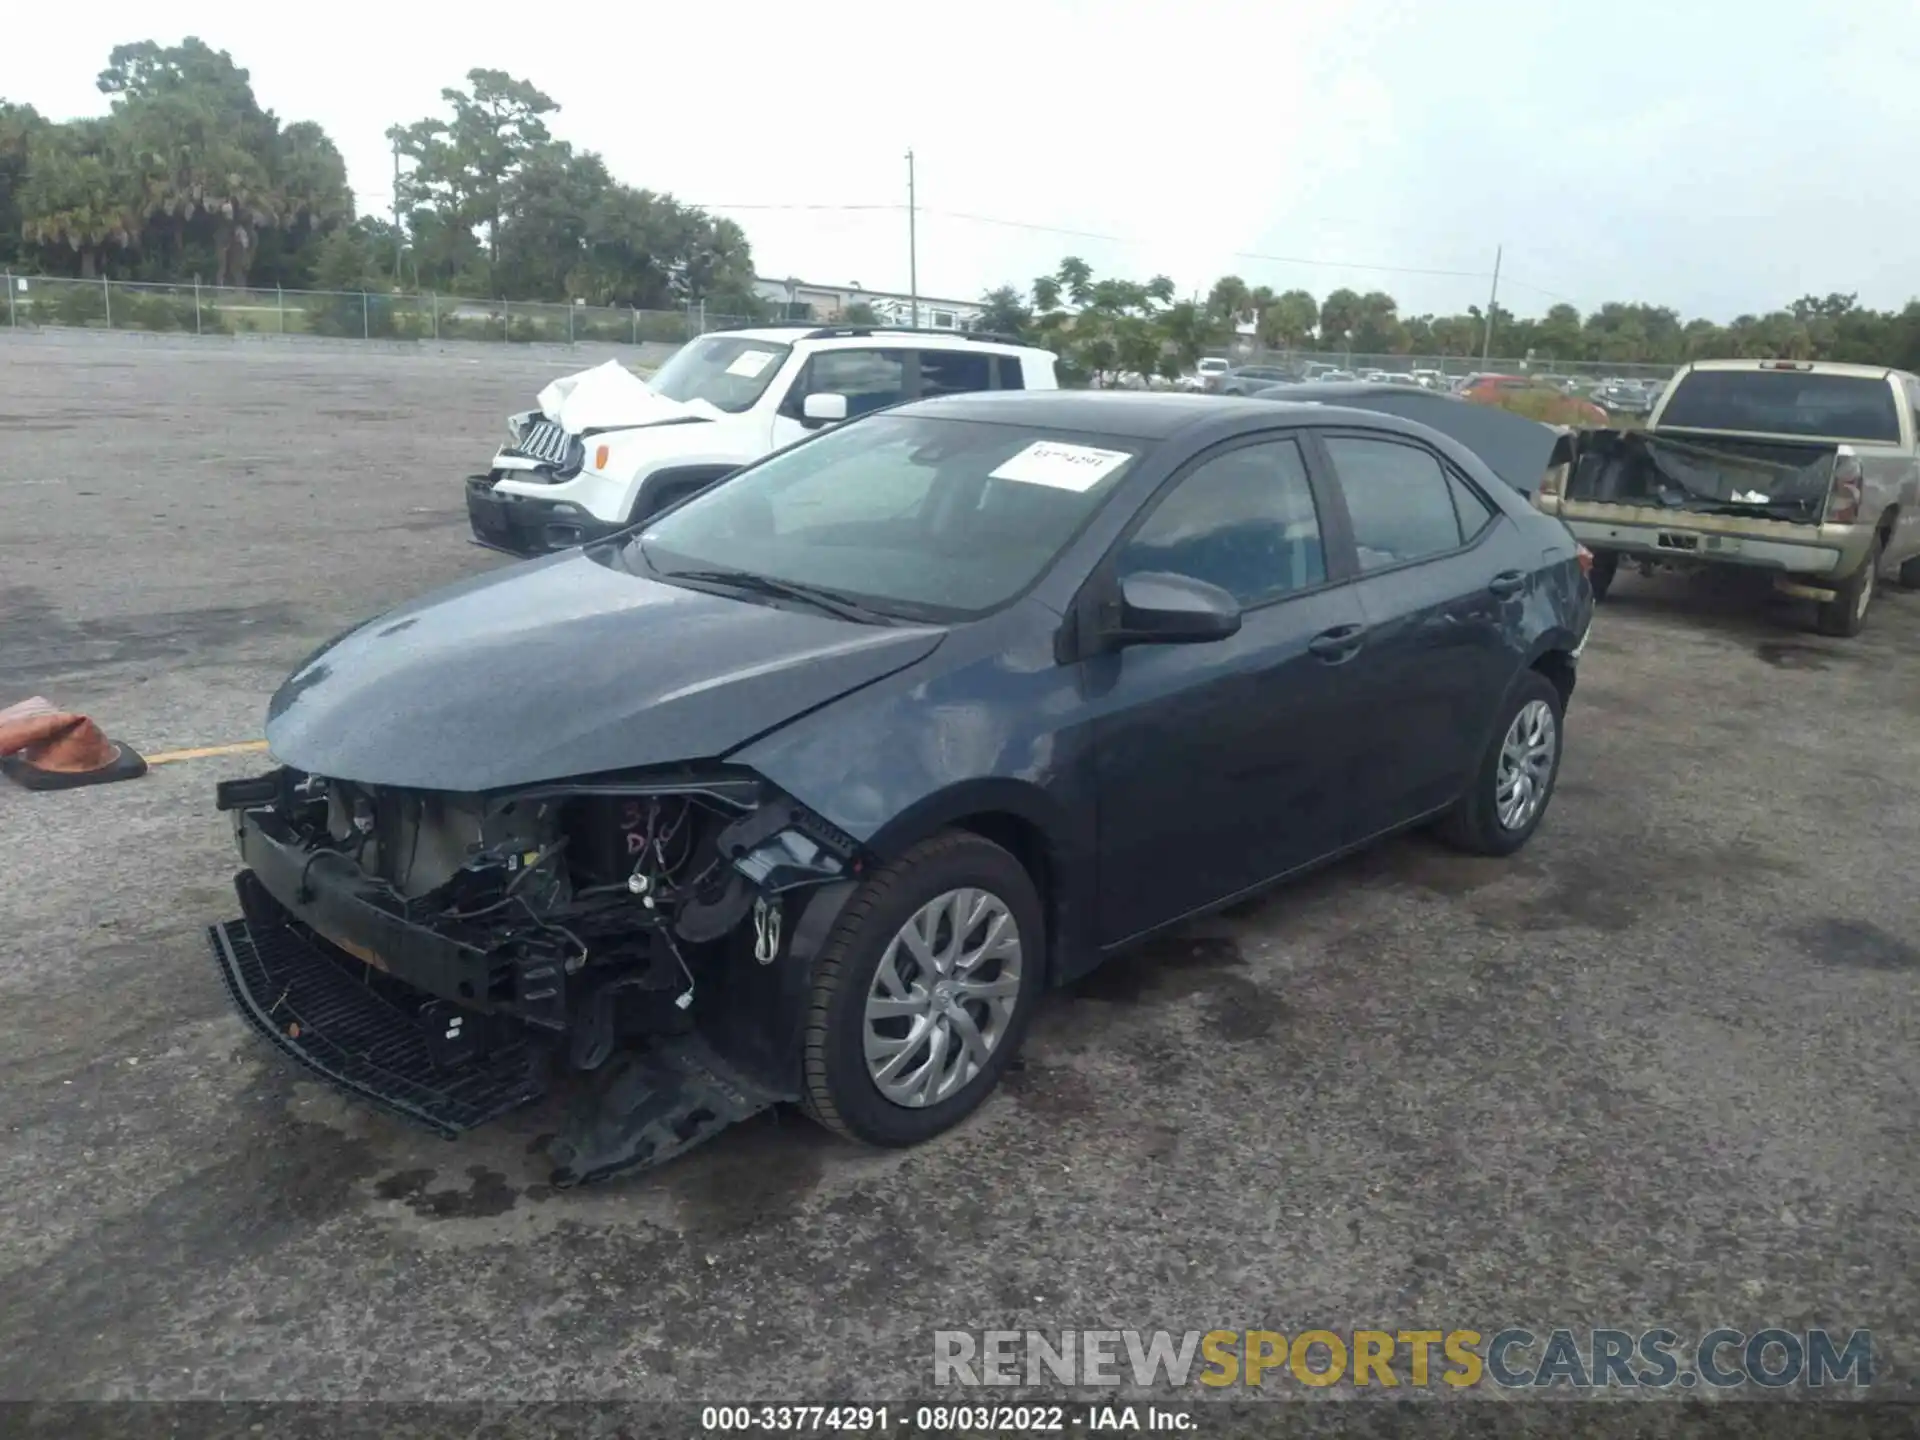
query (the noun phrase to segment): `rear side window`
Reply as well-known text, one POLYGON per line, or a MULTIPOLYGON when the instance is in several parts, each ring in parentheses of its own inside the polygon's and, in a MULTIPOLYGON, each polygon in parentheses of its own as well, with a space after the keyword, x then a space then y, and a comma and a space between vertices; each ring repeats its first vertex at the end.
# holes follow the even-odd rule
POLYGON ((1675 387, 1659 420, 1659 426, 1894 443, 1901 438, 1893 388, 1882 378, 1758 369, 1751 371, 1694 371, 1686 375, 1675 387))
POLYGON ((1463 541, 1470 540, 1479 534, 1492 519, 1493 511, 1488 502, 1457 476, 1448 471, 1448 480, 1463 541))
POLYGON ((1021 390, 1025 388, 1022 362, 1018 356, 1000 355, 995 357, 999 380, 998 388, 1004 390, 1021 390))
POLYGON ((987 390, 992 387, 991 357, 984 353, 928 350, 920 352, 921 396, 931 396, 987 390))
POLYGON ((1325 439, 1348 509, 1362 570, 1372 570, 1454 551, 1463 544, 1463 527, 1453 494, 1455 484, 1435 456, 1415 446, 1391 441, 1335 436, 1325 439))

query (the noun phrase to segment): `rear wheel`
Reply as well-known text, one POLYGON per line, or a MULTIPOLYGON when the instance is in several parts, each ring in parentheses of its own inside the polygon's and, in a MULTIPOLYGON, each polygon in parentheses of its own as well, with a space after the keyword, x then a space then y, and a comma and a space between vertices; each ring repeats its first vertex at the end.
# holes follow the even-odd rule
POLYGON ((978 836, 954 831, 924 842, 873 875, 849 903, 816 964, 804 1035, 804 1107, 821 1124, 867 1144, 896 1147, 919 1143, 957 1124, 986 1099, 1017 1052, 1043 987, 1046 946, 1042 908, 1032 880, 1011 853, 978 836))
POLYGON ((1845 638, 1856 636, 1862 631, 1873 598, 1883 547, 1882 539, 1877 534, 1868 555, 1860 567, 1837 588, 1834 600, 1820 603, 1816 615, 1816 628, 1820 634, 1845 638))
POLYGON ((1904 589, 1920 589, 1920 556, 1915 556, 1903 562, 1898 571, 1898 582, 1904 589))
POLYGON ((1618 552, 1608 551, 1594 551, 1589 580, 1595 602, 1605 600, 1618 571, 1620 558, 1618 552))
POLYGON ((1539 826, 1550 801, 1560 762, 1565 705, 1559 689, 1539 671, 1527 670, 1516 682, 1502 711, 1502 722, 1477 768, 1469 790, 1436 827, 1436 834, 1455 848, 1486 855, 1507 855, 1521 848, 1539 826))

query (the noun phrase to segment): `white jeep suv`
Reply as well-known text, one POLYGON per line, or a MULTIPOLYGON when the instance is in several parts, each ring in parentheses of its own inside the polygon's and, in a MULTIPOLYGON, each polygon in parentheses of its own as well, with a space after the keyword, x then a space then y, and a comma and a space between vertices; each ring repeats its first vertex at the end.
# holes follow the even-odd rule
POLYGON ((515 415, 489 472, 466 480, 472 534, 478 543, 519 556, 537 555, 586 543, 639 523, 744 465, 830 424, 909 400, 965 391, 1057 389, 1053 354, 996 337, 904 329, 794 325, 717 332, 689 341, 645 382, 617 361, 558 379, 540 392, 537 410, 515 415))

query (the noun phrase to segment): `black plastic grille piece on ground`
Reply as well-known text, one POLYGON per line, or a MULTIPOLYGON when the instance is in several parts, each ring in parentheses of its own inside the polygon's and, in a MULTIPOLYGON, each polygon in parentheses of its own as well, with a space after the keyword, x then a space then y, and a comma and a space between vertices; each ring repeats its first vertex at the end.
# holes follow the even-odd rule
POLYGON ((625 1172, 656 1167, 781 1099, 748 1080, 695 1033, 660 1039, 646 1049, 621 1054, 599 1073, 599 1082, 575 1111, 570 1126, 549 1146, 554 1186, 566 1188, 625 1172))
POLYGON ((346 1090, 450 1138, 542 1096, 545 1089, 528 1046, 519 1042, 503 1045, 456 1069, 440 1069, 418 1018, 357 979, 352 959, 337 961, 322 950, 322 943, 291 927, 234 920, 208 927, 211 947, 232 1000, 242 1017, 283 1053, 346 1090))

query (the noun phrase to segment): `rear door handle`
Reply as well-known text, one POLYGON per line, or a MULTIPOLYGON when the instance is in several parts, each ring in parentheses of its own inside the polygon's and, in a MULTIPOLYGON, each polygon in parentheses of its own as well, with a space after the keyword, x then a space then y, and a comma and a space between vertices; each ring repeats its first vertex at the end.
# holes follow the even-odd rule
POLYGON ((1516 570, 1509 570, 1498 574, 1492 579, 1487 588, 1496 597, 1502 599, 1510 598, 1519 593, 1526 585, 1526 576, 1524 572, 1516 570))
POLYGON ((1357 624, 1349 624, 1332 628, 1313 637, 1308 643, 1308 650, 1316 657, 1330 664, 1342 663, 1357 654, 1364 644, 1365 627, 1357 624))

